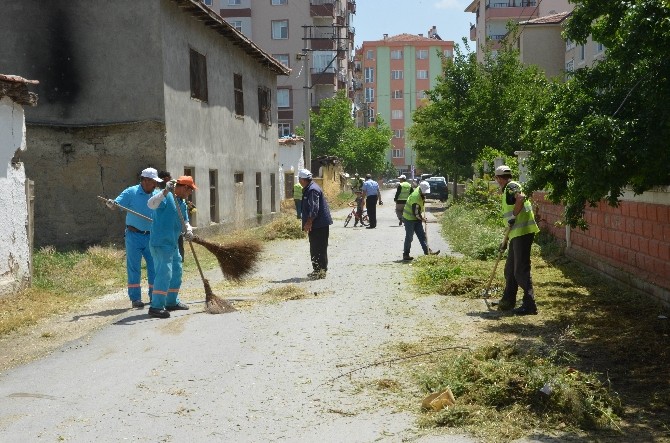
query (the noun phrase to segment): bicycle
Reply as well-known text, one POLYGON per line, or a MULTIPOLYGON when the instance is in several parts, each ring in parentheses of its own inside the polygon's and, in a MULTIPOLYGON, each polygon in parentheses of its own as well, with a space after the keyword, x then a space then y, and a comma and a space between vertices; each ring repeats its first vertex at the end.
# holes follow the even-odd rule
MULTIPOLYGON (((356 211, 357 213, 356 207, 352 207, 352 212, 348 214, 346 218, 344 223, 344 227, 347 227, 351 220, 356 218, 356 211)), ((369 219, 367 214, 367 210, 364 209, 362 212, 361 220, 359 220, 362 226, 369 226, 369 219)))

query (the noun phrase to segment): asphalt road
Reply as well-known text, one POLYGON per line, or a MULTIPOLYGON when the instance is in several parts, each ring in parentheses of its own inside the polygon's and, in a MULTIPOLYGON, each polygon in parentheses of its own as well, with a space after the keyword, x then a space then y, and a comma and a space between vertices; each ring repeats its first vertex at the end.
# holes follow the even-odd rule
MULTIPOLYGON (((305 278, 310 269, 307 239, 269 243, 258 271, 247 284, 228 296, 260 297, 265 290, 295 283, 311 295, 299 300, 270 303, 258 303, 234 313, 218 315, 202 313, 202 302, 190 302, 191 311, 175 312, 169 320, 150 319, 145 310, 129 310, 115 317, 112 324, 95 333, 70 343, 46 357, 0 374, 0 442, 116 442, 120 441, 181 442, 227 441, 232 442, 321 442, 476 441, 464 436, 438 436, 417 428, 416 410, 403 410, 364 386, 383 378, 395 378, 398 367, 375 366, 338 379, 344 373, 391 355, 392 344, 420 339, 440 300, 430 297, 412 298, 407 280, 411 266, 401 261, 404 229, 397 226, 390 190, 384 191, 385 205, 378 208, 378 229, 343 228, 346 209, 336 212, 330 236, 328 277, 324 280, 310 281, 305 278)), ((430 247, 447 252, 448 247, 438 234, 438 224, 429 224, 430 247)), ((214 286, 221 277, 218 269, 207 275, 214 286)), ((412 254, 421 252, 415 239, 412 254)))

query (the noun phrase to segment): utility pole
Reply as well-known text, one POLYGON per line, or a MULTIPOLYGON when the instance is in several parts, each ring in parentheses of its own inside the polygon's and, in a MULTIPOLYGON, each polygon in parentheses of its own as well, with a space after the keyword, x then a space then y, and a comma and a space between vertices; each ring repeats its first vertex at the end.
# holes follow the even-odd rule
POLYGON ((303 26, 305 47, 299 55, 303 62, 303 70, 305 74, 304 86, 305 94, 305 105, 306 109, 305 130, 304 153, 305 168, 311 170, 311 125, 310 121, 311 101, 311 72, 309 60, 311 35, 307 34, 312 32, 310 26, 303 26))

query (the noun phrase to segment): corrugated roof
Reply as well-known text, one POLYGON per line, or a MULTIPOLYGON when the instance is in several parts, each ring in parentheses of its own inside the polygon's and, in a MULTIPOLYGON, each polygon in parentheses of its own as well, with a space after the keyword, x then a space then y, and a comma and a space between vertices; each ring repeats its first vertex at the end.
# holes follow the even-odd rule
POLYGON ((172 0, 185 12, 189 13, 208 27, 214 30, 225 37, 263 65, 272 71, 279 75, 289 75, 291 70, 262 49, 251 40, 238 31, 221 17, 198 0, 172 0))
POLYGON ((531 25, 554 24, 559 24, 563 22, 571 13, 569 10, 564 12, 558 13, 544 16, 529 20, 521 22, 520 21, 520 25, 531 25))

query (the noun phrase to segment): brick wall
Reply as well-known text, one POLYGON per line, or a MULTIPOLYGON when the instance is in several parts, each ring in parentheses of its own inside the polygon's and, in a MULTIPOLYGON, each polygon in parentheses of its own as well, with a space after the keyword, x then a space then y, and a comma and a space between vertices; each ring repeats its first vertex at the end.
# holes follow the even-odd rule
POLYGON ((563 206, 546 201, 544 193, 535 193, 533 199, 541 229, 552 234, 556 238, 564 242, 566 255, 579 261, 614 279, 654 297, 666 304, 670 305, 670 190, 665 189, 637 196, 624 195, 619 207, 613 208, 602 202, 593 208, 586 207, 585 219, 589 226, 589 230, 573 229, 555 225, 562 219, 563 206))

